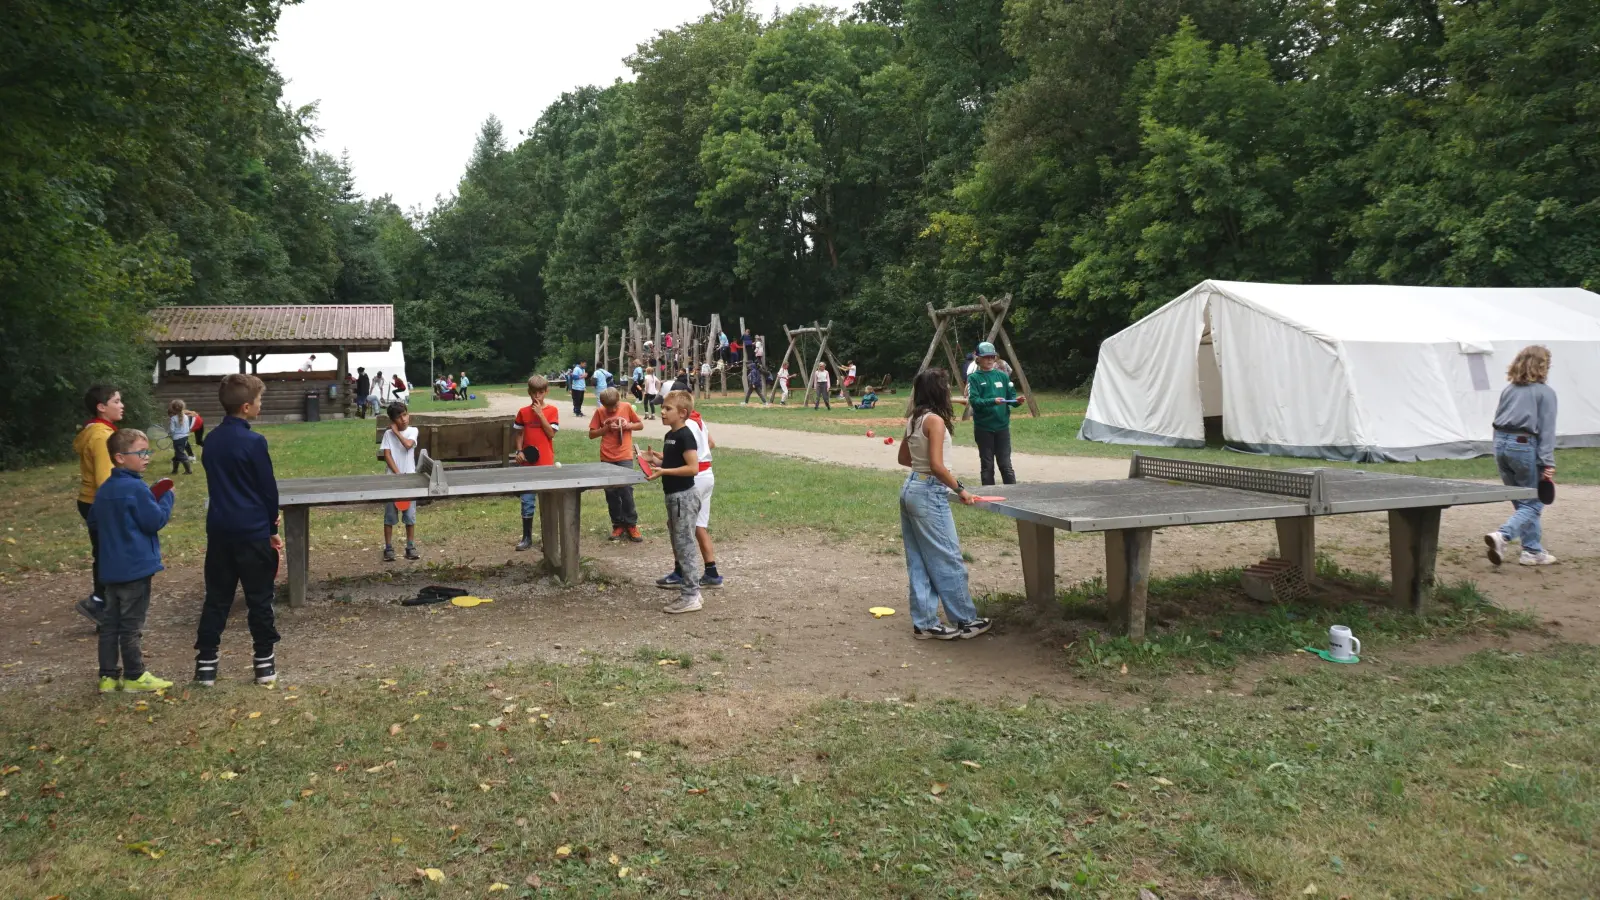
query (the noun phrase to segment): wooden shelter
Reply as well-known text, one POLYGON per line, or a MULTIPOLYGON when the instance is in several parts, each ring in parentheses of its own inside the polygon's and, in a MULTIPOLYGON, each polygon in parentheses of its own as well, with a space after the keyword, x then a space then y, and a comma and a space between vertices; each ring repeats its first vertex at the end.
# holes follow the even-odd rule
POLYGON ((266 385, 260 421, 272 422, 304 420, 308 394, 317 395, 319 417, 342 418, 350 414, 353 400, 346 385, 349 352, 387 352, 395 334, 392 305, 286 305, 282 306, 176 306, 156 308, 149 313, 152 326, 150 340, 159 353, 154 393, 162 408, 172 399, 180 399, 211 422, 221 421, 223 414, 217 395, 222 375, 190 375, 187 367, 201 356, 235 356, 239 373, 254 372, 266 385), (318 356, 314 371, 255 373, 257 365, 269 354, 301 354, 318 356))
MULTIPOLYGON (((1008 294, 998 300, 990 300, 980 295, 978 303, 936 309, 931 302, 927 304, 927 311, 934 324, 934 334, 927 352, 918 370, 919 374, 929 368, 938 350, 943 348, 951 377, 958 390, 965 390, 965 366, 961 363, 965 353, 957 349, 956 322, 963 317, 982 314, 984 341, 995 343, 1011 366, 1015 379, 1020 385, 1031 415, 1036 418, 1040 415, 1038 404, 1005 326, 1005 321, 1013 297, 1008 294)), ((963 409, 963 419, 970 415, 970 409, 963 409)))

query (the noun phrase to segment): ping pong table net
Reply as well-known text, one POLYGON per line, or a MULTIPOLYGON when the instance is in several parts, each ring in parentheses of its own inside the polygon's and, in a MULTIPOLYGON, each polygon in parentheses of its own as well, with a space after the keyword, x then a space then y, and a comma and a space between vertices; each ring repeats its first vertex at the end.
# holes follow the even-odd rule
POLYGON ((1131 461, 1129 478, 1142 478, 1290 497, 1305 501, 1311 514, 1327 514, 1328 502, 1322 470, 1296 471, 1258 468, 1145 456, 1135 452, 1131 461))

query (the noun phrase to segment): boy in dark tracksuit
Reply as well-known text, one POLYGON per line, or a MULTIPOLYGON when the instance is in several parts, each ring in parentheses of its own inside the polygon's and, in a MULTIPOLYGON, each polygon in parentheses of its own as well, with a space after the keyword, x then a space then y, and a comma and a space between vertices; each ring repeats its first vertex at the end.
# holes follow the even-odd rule
POLYGON ((1005 484, 1015 484, 1016 478, 1011 462, 1011 438, 1009 426, 1011 408, 1020 401, 1009 375, 997 367, 997 357, 994 345, 986 341, 979 344, 976 357, 978 367, 968 378, 968 400, 973 418, 974 439, 980 452, 981 484, 995 485, 995 469, 997 462, 1005 484))
POLYGON ((207 517, 207 545, 204 569, 205 598, 198 629, 195 681, 204 687, 214 685, 217 676, 220 642, 238 587, 242 586, 247 608, 247 619, 254 646, 253 674, 257 684, 270 684, 276 680, 274 647, 279 638, 273 615, 274 585, 282 543, 278 533, 278 491, 266 439, 252 430, 247 422, 259 415, 263 383, 254 375, 230 374, 224 378, 218 396, 227 415, 208 437, 212 442, 203 461, 211 501, 207 517))

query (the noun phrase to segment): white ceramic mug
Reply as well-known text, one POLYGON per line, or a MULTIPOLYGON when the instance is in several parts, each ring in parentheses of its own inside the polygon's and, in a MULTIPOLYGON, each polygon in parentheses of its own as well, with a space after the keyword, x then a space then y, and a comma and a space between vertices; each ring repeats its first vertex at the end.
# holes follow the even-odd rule
POLYGON ((1347 626, 1335 625, 1329 629, 1329 646, 1330 656, 1337 660, 1347 660, 1353 656, 1359 656, 1361 649, 1361 641, 1355 637, 1347 626))

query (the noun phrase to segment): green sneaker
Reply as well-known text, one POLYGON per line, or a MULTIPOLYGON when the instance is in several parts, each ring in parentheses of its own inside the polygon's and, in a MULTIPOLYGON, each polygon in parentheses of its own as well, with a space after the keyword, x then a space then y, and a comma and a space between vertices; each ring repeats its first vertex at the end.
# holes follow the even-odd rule
POLYGON ((99 692, 103 694, 116 692, 119 688, 119 679, 103 676, 99 678, 99 692))
POLYGON ((137 680, 129 680, 125 679, 121 681, 121 690, 128 692, 155 692, 164 690, 173 686, 172 682, 163 680, 146 671, 137 680))

